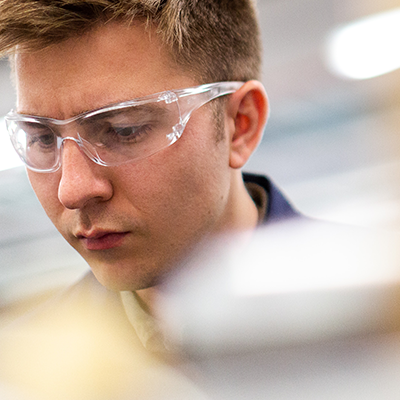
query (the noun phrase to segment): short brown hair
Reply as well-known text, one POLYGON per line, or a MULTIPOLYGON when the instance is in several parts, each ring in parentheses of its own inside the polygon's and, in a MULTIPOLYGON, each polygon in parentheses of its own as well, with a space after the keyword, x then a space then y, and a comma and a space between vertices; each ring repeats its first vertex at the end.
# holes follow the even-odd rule
POLYGON ((131 21, 138 18, 146 20, 148 24, 155 24, 164 43, 168 45, 176 62, 192 73, 203 83, 214 81, 259 79, 261 52, 259 29, 253 0, 90 0, 86 1, 76 0, 0 0, 0 55, 11 54, 17 51, 35 51, 60 42, 74 36, 81 35, 95 26, 113 20, 131 21))

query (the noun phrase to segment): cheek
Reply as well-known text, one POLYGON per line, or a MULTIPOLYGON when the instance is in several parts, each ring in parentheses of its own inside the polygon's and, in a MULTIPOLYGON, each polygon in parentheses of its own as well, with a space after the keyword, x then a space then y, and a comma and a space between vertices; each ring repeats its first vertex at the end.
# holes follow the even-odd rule
POLYGON ((223 143, 216 143, 214 137, 205 138, 205 131, 199 129, 195 132, 188 129, 178 142, 161 152, 137 164, 124 179, 126 185, 118 184, 125 189, 125 198, 129 198, 141 214, 147 217, 156 224, 168 228, 172 226, 198 224, 211 213, 216 213, 221 204, 227 196, 229 181, 227 145, 223 143))
POLYGON ((61 204, 58 199, 58 190, 59 182, 60 178, 58 173, 44 174, 38 173, 28 170, 27 171, 28 177, 31 185, 38 199, 45 211, 49 218, 56 224, 57 219, 63 208, 61 204))

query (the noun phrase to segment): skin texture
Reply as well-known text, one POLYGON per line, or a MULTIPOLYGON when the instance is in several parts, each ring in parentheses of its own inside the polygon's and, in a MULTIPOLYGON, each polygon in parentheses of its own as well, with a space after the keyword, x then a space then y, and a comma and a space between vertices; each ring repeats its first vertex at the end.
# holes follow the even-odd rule
MULTIPOLYGON (((224 115, 225 139, 217 142, 211 106, 204 106, 194 112, 182 137, 173 145, 146 159, 114 167, 105 167, 97 165, 87 158, 71 140, 64 144, 61 169, 55 173, 45 174, 28 171, 30 182, 47 214, 63 236, 87 261, 100 283, 114 290, 137 290, 153 286, 201 241, 215 233, 253 228, 257 222, 257 211, 243 184, 240 169, 259 142, 267 113, 266 96, 260 83, 251 81, 229 98, 224 115), (96 232, 121 232, 119 244, 107 250, 90 250, 82 236, 89 236, 96 232)), ((17 54, 15 61, 18 112, 33 115, 65 119, 86 111, 114 103, 166 90, 195 86, 200 83, 176 66, 159 41, 154 31, 146 32, 142 25, 136 24, 129 27, 114 22, 94 30, 80 38, 72 39, 34 53, 17 54)), ((66 132, 67 136, 74 136, 76 132, 66 132)))

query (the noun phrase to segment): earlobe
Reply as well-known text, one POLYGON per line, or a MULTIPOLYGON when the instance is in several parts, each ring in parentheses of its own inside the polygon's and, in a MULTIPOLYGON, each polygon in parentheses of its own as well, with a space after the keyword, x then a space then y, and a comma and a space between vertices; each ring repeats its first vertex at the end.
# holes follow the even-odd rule
POLYGON ((229 110, 230 116, 235 123, 230 126, 234 127, 230 137, 230 156, 229 163, 230 167, 235 169, 242 168, 256 148, 261 139, 268 114, 268 99, 263 85, 257 81, 248 81, 232 96, 229 110))

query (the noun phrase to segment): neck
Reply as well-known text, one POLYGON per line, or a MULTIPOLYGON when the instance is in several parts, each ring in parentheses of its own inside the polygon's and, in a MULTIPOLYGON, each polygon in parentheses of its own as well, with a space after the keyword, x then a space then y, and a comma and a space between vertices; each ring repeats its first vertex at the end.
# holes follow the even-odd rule
POLYGON ((231 233, 246 231, 250 231, 256 228, 259 217, 257 208, 248 191, 243 181, 241 170, 232 170, 231 180, 230 193, 225 213, 220 223, 220 226, 218 230, 221 233, 231 233))
POLYGON ((154 306, 160 293, 159 292, 160 290, 157 285, 153 287, 150 287, 145 289, 137 290, 136 293, 139 299, 142 303, 141 305, 143 309, 151 315, 154 316, 154 306))

